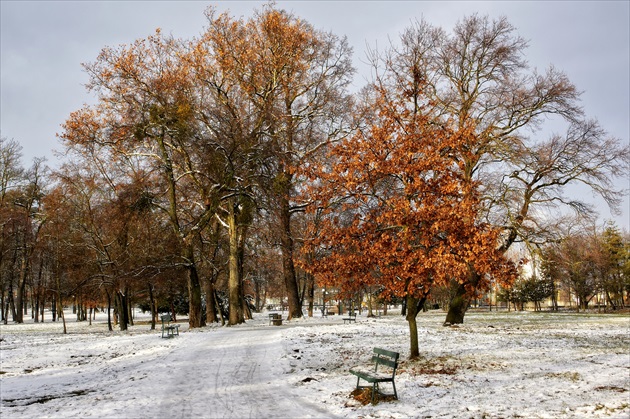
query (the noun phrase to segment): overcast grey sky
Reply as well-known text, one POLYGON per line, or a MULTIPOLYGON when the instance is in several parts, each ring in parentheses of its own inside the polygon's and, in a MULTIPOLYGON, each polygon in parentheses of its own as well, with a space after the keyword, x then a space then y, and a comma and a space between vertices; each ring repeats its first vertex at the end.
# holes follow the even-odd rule
MULTIPOLYGON (((213 4, 221 11, 228 10, 235 16, 247 16, 266 2, 254 1, 18 1, 0 0, 0 93, 0 136, 16 140, 23 146, 24 164, 30 166, 33 157, 47 157, 51 166, 57 163, 51 150, 60 148, 55 135, 70 113, 93 100, 83 86, 88 80, 80 64, 94 61, 102 47, 129 43, 152 34, 158 28, 177 37, 190 38, 201 33, 205 25, 204 9, 213 4)), ((422 18, 449 31, 461 17, 476 13, 493 17, 505 16, 530 43, 527 55, 529 62, 541 71, 551 65, 565 72, 582 93, 583 105, 589 117, 597 118, 610 133, 627 144, 629 140, 630 90, 630 1, 459 1, 276 1, 277 5, 308 21, 316 27, 347 37, 354 50, 355 64, 359 70, 356 85, 362 85, 368 68, 361 64, 367 45, 385 45, 390 37, 394 40, 413 20, 422 18)), ((602 219, 612 219, 627 230, 630 225, 630 201, 626 198, 622 217, 613 217, 605 206, 600 209, 602 219)), ((630 179, 624 179, 619 185, 629 189, 630 179)))

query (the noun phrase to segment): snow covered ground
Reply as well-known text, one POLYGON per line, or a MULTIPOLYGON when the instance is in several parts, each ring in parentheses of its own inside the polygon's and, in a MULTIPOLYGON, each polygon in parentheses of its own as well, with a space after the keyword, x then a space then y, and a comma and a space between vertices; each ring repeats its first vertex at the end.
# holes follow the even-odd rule
POLYGON ((3 419, 27 417, 104 418, 346 418, 630 418, 630 315, 511 312, 469 312, 462 327, 441 327, 445 314, 437 311, 418 315, 421 359, 408 362, 409 344, 407 323, 396 312, 380 318, 358 317, 356 324, 344 324, 340 316, 292 320, 281 326, 269 326, 267 314, 256 315, 255 319, 236 327, 213 326, 190 331, 182 317, 179 338, 161 339, 159 330, 150 331, 146 316, 139 313, 129 332, 106 332, 105 315, 100 313, 92 325, 68 321, 68 334, 63 336, 61 323, 36 323, 0 325, 0 415, 3 419), (357 379, 347 372, 351 366, 368 363, 374 345, 400 352, 402 361, 396 379, 399 401, 364 405, 350 396, 357 379))

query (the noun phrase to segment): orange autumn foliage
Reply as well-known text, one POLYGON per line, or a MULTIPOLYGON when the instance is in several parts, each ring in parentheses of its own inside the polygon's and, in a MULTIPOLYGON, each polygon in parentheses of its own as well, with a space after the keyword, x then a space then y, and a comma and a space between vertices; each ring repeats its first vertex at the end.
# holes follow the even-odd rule
POLYGON ((491 280, 510 281, 515 273, 514 267, 497 248, 499 230, 479 221, 478 185, 465 179, 460 158, 476 140, 473 127, 456 130, 432 120, 427 108, 405 106, 404 94, 399 101, 387 100, 385 92, 381 91, 375 104, 376 114, 367 128, 332 149, 327 164, 314 168, 310 174, 317 182, 308 192, 317 202, 310 210, 319 215, 319 223, 306 247, 308 251, 322 255, 307 267, 323 284, 339 287, 346 292, 374 285, 382 287, 384 296, 427 296, 433 285, 447 285, 452 279, 465 283, 472 271, 482 275, 481 290, 491 280))

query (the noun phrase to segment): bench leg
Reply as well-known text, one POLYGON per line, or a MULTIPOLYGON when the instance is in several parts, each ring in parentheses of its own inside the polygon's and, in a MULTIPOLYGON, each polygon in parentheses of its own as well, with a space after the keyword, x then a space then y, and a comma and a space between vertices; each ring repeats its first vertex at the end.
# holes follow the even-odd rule
POLYGON ((394 392, 395 399, 398 400, 396 388, 395 383, 395 381, 392 381, 393 388, 394 392))

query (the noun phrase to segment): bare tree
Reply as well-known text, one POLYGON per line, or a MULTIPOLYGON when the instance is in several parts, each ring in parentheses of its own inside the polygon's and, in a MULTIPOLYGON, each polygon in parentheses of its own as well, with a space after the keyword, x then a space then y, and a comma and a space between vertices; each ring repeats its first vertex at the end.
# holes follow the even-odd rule
MULTIPOLYGON (((516 241, 527 241, 551 233, 549 227, 554 222, 542 216, 544 210, 557 210, 567 206, 585 215, 592 210, 584 202, 567 197, 567 187, 576 184, 585 185, 601 196, 614 208, 618 205, 621 192, 614 188, 614 179, 628 172, 628 148, 621 145, 618 139, 610 138, 597 122, 586 119, 579 104, 580 93, 564 74, 552 67, 542 73, 530 68, 525 58, 527 42, 515 33, 515 28, 504 18, 491 21, 488 17, 472 15, 459 22, 450 34, 423 21, 417 23, 403 33, 400 47, 392 47, 380 62, 394 71, 412 62, 418 62, 412 76, 427 84, 424 100, 437 106, 435 123, 454 122, 461 127, 474 127, 476 138, 465 153, 453 154, 453 159, 460 165, 469 182, 482 182, 484 208, 479 214, 479 220, 488 220, 505 230, 499 245, 505 252, 516 241), (550 118, 567 123, 566 136, 552 135, 549 140, 541 140, 544 124, 550 118)), ((446 323, 461 323, 480 277, 473 271, 468 278, 454 278, 452 299, 446 319, 446 323)), ((375 62, 380 59, 374 52, 375 62)))

